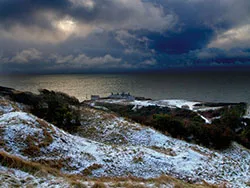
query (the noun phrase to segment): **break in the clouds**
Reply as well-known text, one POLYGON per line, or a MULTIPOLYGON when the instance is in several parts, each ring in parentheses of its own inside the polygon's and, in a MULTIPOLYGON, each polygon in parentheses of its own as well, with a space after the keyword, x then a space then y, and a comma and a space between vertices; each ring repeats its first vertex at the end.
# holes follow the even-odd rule
POLYGON ((169 13, 165 13, 161 7, 139 0, 79 0, 62 0, 58 1, 40 0, 22 0, 18 1, 14 0, 1 0, 0 5, 1 35, 4 37, 17 40, 29 40, 33 42, 42 43, 42 42, 57 43, 65 41, 70 37, 86 37, 88 34, 102 32, 102 30, 109 31, 120 29, 134 30, 143 29, 147 29, 151 31, 163 31, 172 26, 175 21, 175 16, 169 13))
POLYGON ((39 0, 0 0, 0 66, 1 72, 40 72, 52 71, 56 72, 73 71, 107 71, 164 69, 171 67, 234 65, 238 66, 250 64, 250 0, 171 0, 166 1, 158 0, 39 0))

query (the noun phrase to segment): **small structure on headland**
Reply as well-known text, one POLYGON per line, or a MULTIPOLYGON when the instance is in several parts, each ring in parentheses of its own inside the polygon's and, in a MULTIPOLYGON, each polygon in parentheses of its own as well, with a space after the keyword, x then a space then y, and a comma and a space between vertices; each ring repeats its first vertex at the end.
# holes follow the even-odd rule
POLYGON ((94 101, 104 99, 122 99, 130 101, 136 100, 136 97, 132 96, 129 92, 127 93, 124 92, 120 93, 114 93, 112 92, 109 96, 105 97, 101 97, 98 95, 91 95, 91 101, 94 101))
POLYGON ((92 101, 97 100, 101 99, 100 98, 100 96, 98 95, 91 95, 91 99, 92 101))
POLYGON ((111 93, 112 94, 107 97, 110 99, 120 99, 131 100, 131 101, 135 100, 135 97, 131 95, 129 94, 131 93, 127 93, 121 92, 123 93, 115 93, 117 94, 111 93))

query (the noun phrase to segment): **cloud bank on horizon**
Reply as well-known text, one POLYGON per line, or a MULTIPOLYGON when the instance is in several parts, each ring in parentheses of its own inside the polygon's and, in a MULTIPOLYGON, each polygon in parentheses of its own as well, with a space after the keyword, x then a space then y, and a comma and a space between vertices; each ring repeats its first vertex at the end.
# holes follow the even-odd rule
POLYGON ((0 0, 0 72, 70 72, 93 71, 118 71, 141 70, 152 70, 165 69, 170 67, 231 66, 250 66, 250 0, 143 0, 17 0, 0 0))

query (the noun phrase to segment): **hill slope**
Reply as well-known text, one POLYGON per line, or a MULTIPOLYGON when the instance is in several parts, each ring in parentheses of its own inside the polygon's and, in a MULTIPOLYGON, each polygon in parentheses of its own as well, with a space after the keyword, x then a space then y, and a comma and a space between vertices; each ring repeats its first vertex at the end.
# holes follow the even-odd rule
MULTIPOLYGON (((217 152, 195 145, 190 144, 164 135, 154 130, 126 120, 111 114, 112 118, 107 118, 109 113, 91 109, 93 117, 88 117, 92 124, 84 125, 90 129, 90 125, 95 126, 96 132, 102 139, 95 141, 67 133, 49 123, 30 114, 20 111, 17 104, 12 103, 2 98, 1 101, 6 104, 1 106, 0 126, 1 142, 1 150, 5 151, 12 155, 18 156, 25 160, 36 162, 55 168, 66 174, 74 174, 89 175, 93 177, 125 177, 130 176, 146 178, 158 177, 164 174, 166 174, 193 182, 200 182, 205 181, 211 183, 224 184, 231 185, 235 187, 244 187, 250 176, 249 168, 250 156, 250 152, 244 148, 234 143, 231 148, 223 152, 217 152), (121 143, 111 145, 109 142, 105 141, 105 137, 111 139, 116 137, 118 132, 125 140, 121 143), (98 125, 97 121, 101 122, 98 125), (100 133, 104 134, 101 137, 100 133), (105 144, 100 142, 107 142, 105 144)), ((93 136, 93 139, 97 138, 93 136)))

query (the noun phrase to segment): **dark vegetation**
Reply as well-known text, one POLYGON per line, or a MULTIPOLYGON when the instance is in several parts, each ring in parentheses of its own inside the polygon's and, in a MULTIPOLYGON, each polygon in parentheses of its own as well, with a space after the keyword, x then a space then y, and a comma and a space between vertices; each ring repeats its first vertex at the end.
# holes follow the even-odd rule
POLYGON ((33 105, 31 112, 35 115, 43 119, 44 119, 60 128, 61 128, 70 132, 72 132, 76 130, 77 126, 81 125, 80 124, 80 113, 78 108, 76 107, 79 105, 79 101, 75 98, 71 97, 66 94, 59 92, 50 91, 43 89, 44 90, 39 90, 41 100, 39 101, 37 105, 33 105))
POLYGON ((50 91, 45 89, 40 89, 38 95, 34 94, 30 92, 23 92, 14 90, 10 88, 0 87, 0 95, 7 97, 14 101, 28 105, 30 108, 30 112, 40 118, 44 119, 58 127, 63 129, 69 132, 74 132, 80 124, 80 116, 79 107, 80 103, 77 99, 66 94, 61 92, 50 91))
MULTIPOLYGON (((250 149, 250 120, 242 118, 243 114, 245 113, 246 105, 245 103, 223 103, 219 104, 213 103, 207 103, 204 105, 211 107, 222 106, 222 109, 199 112, 202 115, 208 118, 216 117, 220 116, 220 119, 214 119, 211 124, 206 124, 202 118, 195 112, 185 109, 173 109, 166 107, 153 106, 143 107, 139 109, 133 110, 134 105, 122 105, 106 103, 97 103, 96 105, 105 107, 117 113, 122 116, 129 118, 139 123, 155 128, 165 134, 168 134, 176 138, 203 145, 210 148, 221 149, 227 148, 232 141, 236 141, 250 149)), ((29 105, 30 112, 39 117, 69 132, 74 132, 80 124, 80 120, 81 114, 79 110, 80 102, 75 98, 63 93, 51 91, 44 89, 39 90, 40 94, 35 94, 28 92, 22 92, 0 86, 0 95, 7 97, 14 101, 29 105)))
POLYGON ((206 116, 215 117, 219 116, 222 118, 213 120, 212 124, 206 124, 202 118, 195 112, 185 109, 175 108, 177 109, 171 109, 167 107, 152 106, 144 107, 139 109, 133 110, 134 105, 124 105, 105 103, 98 103, 97 106, 104 106, 112 111, 116 112, 120 115, 131 119, 137 122, 145 125, 150 126, 166 134, 168 134, 176 138, 177 138, 203 145, 210 148, 220 149, 224 149, 228 147, 232 141, 236 141, 240 143, 249 148, 250 148, 250 120, 243 119, 242 117, 245 112, 246 107, 246 103, 231 104, 223 105, 222 104, 223 108, 216 110, 201 112, 200 113, 206 116))

